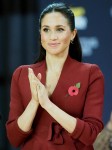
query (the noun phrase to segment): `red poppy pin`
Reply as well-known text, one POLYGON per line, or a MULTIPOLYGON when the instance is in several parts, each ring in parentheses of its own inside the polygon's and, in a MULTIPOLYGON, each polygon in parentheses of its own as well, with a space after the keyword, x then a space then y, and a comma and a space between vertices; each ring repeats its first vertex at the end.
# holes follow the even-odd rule
POLYGON ((68 94, 71 96, 78 95, 81 84, 79 81, 78 84, 77 82, 74 86, 70 86, 68 90, 68 94))

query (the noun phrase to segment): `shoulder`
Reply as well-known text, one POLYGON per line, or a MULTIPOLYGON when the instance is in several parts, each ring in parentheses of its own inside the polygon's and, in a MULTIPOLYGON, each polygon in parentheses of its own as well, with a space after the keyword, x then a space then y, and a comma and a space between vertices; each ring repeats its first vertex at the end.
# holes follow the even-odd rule
POLYGON ((90 74, 95 74, 97 76, 98 75, 102 75, 103 77, 103 74, 100 67, 96 64, 86 63, 82 63, 82 67, 87 68, 88 69, 90 74))
POLYGON ((97 76, 95 77, 102 76, 103 78, 103 73, 100 67, 96 64, 86 63, 82 63, 83 66, 89 70, 89 74, 93 76, 97 76))
POLYGON ((81 65, 83 69, 84 74, 82 75, 86 75, 86 72, 88 72, 88 76, 90 83, 90 84, 96 81, 102 81, 100 82, 103 86, 104 82, 104 76, 102 70, 100 68, 97 64, 85 63, 81 63, 81 65))
POLYGON ((77 65, 80 69, 80 67, 89 69, 93 68, 97 68, 100 69, 98 65, 96 64, 94 64, 82 62, 76 61, 78 60, 71 59, 72 64, 75 65, 77 65))
POLYGON ((101 68, 96 64, 89 63, 79 62, 73 59, 72 58, 72 62, 73 66, 77 66, 77 69, 83 72, 89 72, 91 74, 95 73, 100 74, 103 76, 103 74, 101 68))
POLYGON ((76 75, 77 73, 78 77, 82 77, 80 78, 91 80, 89 79, 94 80, 98 78, 100 78, 102 80, 104 80, 104 76, 102 71, 98 65, 96 64, 81 62, 79 62, 73 59, 71 59, 71 65, 68 65, 72 67, 69 67, 71 72, 72 72, 73 75, 76 75))

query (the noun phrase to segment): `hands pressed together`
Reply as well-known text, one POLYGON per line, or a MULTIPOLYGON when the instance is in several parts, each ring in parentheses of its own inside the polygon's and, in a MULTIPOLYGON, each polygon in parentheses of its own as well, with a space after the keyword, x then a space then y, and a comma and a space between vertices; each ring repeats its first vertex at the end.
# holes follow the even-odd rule
POLYGON ((32 100, 34 100, 40 104, 42 108, 43 107, 44 108, 47 104, 48 101, 50 101, 48 97, 48 93, 46 88, 45 87, 41 82, 41 79, 42 77, 40 73, 36 76, 35 75, 32 69, 30 68, 28 68, 28 75, 30 86, 32 96, 32 100))
POLYGON ((25 131, 30 131, 28 130, 32 128, 31 127, 39 105, 40 104, 42 108, 46 110, 49 114, 50 115, 66 130, 70 133, 72 133, 74 130, 76 125, 77 119, 72 116, 68 114, 53 103, 50 100, 48 94, 47 88, 41 83, 41 79, 42 77, 40 73, 36 76, 31 68, 28 68, 28 75, 30 86, 31 92, 32 98, 31 96, 31 101, 29 102, 29 106, 27 106, 27 107, 24 114, 23 115, 20 119, 20 123, 21 123, 20 127, 25 131), (28 126, 23 129, 23 122, 27 122, 28 126), (30 118, 29 123, 28 122, 28 118, 30 118), (36 106, 34 102, 36 102, 37 105, 36 106), (30 115, 29 115, 29 111, 30 113, 30 115), (25 121, 23 121, 24 118, 25 121), (33 104, 33 108, 32 106, 33 104), (33 116, 32 114, 33 112, 33 116), (29 116, 27 117, 25 116, 29 116), (23 119, 21 119, 22 117, 23 119))

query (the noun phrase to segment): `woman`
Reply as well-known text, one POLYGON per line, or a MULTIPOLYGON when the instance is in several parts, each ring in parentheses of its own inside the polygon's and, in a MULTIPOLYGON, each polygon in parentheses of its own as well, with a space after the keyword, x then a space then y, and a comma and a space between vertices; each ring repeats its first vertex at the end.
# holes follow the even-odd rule
POLYGON ((7 134, 11 144, 16 147, 21 146, 21 150, 84 150, 94 150, 92 145, 98 134, 103 128, 102 117, 102 112, 104 93, 104 79, 102 73, 97 65, 84 63, 81 62, 82 56, 80 44, 78 40, 78 37, 74 22, 74 16, 71 10, 62 3, 53 3, 43 10, 40 16, 40 32, 41 42, 40 55, 36 63, 31 65, 25 66, 20 66, 14 73, 12 79, 11 89, 11 93, 10 112, 8 121, 6 125, 7 130, 7 134))

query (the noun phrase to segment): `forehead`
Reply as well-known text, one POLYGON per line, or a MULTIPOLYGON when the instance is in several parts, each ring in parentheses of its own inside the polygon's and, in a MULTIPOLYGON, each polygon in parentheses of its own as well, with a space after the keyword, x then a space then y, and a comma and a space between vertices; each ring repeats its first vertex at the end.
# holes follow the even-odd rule
POLYGON ((68 27, 68 20, 67 19, 62 13, 58 12, 52 12, 47 14, 42 18, 41 23, 42 27, 43 25, 54 26, 59 24, 62 25, 67 25, 68 27))

